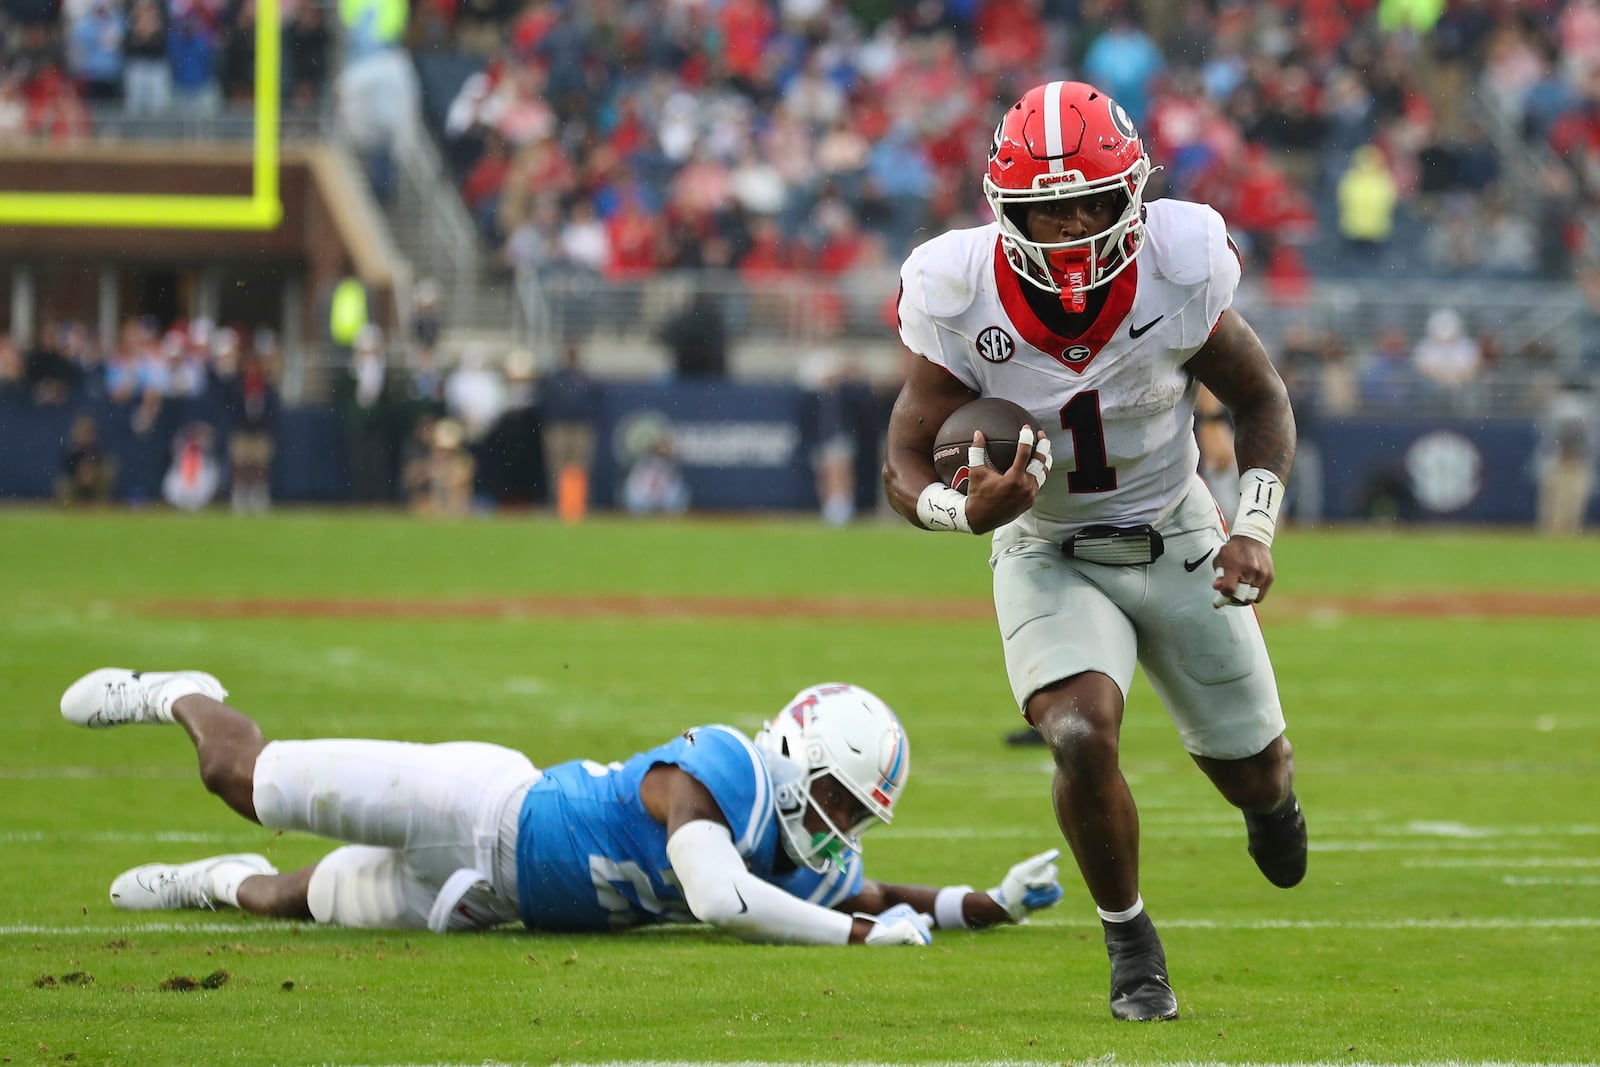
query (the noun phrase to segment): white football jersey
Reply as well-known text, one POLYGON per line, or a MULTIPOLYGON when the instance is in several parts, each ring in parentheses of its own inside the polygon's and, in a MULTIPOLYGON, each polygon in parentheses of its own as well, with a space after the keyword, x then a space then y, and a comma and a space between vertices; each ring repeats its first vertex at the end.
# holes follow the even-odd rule
POLYGON ((1209 339, 1222 313, 1232 304, 1241 269, 1220 215, 1209 206, 1159 199, 1146 205, 1146 240, 1132 267, 1113 280, 1103 311, 1080 337, 1060 337, 1038 320, 1021 292, 1026 283, 1009 266, 1000 247, 998 224, 946 232, 915 248, 902 267, 898 323, 903 344, 982 395, 1009 399, 1028 409, 1051 438, 1055 464, 1031 511, 1016 519, 1017 532, 1059 541, 1087 524, 1135 525, 1155 521, 1172 509, 1188 489, 1199 462, 1192 421, 1198 386, 1182 367, 1209 339))

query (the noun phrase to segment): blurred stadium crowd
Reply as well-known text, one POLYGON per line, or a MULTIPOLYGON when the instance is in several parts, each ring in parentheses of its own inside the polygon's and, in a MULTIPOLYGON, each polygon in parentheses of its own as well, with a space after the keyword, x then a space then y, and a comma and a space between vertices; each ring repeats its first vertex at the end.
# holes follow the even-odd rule
POLYGON ((1288 288, 1328 273, 1420 266, 1454 276, 1567 279, 1584 247, 1600 157, 1600 8, 1594 3, 1298 1, 1141 5, 1110 0, 821 0, 560 4, 555 1, 424 4, 412 29, 427 117, 444 144, 483 232, 515 267, 576 266, 618 277, 671 267, 841 271, 865 257, 897 262, 920 232, 987 221, 977 186, 995 116, 1032 84, 1054 77, 1081 77, 1109 91, 1133 115, 1162 171, 1151 193, 1207 201, 1222 211, 1259 270, 1288 288), (1495 136, 1510 129, 1526 158, 1506 160, 1495 136))
MULTIPOLYGON (((316 107, 344 56, 395 40, 409 47, 420 73, 423 118, 441 142, 483 234, 513 267, 575 266, 618 277, 675 267, 838 272, 866 258, 896 264, 918 234, 986 220, 977 185, 995 115, 1031 84, 1057 76, 1087 79, 1110 91, 1136 120, 1161 171, 1150 193, 1207 201, 1222 211, 1259 271, 1289 288, 1329 274, 1422 266, 1448 276, 1568 279, 1586 254, 1600 182, 1600 4, 1593 0, 1218 0, 1190 5, 1156 0, 435 0, 346 0, 334 11, 317 0, 282 0, 283 97, 293 106, 316 107)), ((255 0, 5 0, 0 14, 0 136, 90 136, 97 115, 208 115, 254 95, 255 0)))
MULTIPOLYGON (((5 0, 0 17, 0 139, 22 135, 63 139, 91 136, 125 116, 138 119, 213 117, 229 105, 248 105, 255 93, 256 0, 5 0)), ((327 9, 316 0, 281 0, 284 99, 291 107, 314 108, 326 89, 334 35, 326 21, 327 9)))
MULTIPOLYGON (((284 101, 303 112, 334 109, 356 62, 380 52, 409 56, 416 74, 418 120, 436 143, 493 263, 507 275, 630 285, 684 270, 760 284, 805 279, 888 273, 925 235, 989 220, 978 186, 996 116, 1030 85, 1053 77, 1082 78, 1105 88, 1133 115, 1160 170, 1147 194, 1207 201, 1226 216, 1252 278, 1285 314, 1262 320, 1287 382, 1310 418, 1359 410, 1481 412, 1513 406, 1534 414, 1600 361, 1600 0, 1146 0, 415 0, 281 0, 284 101), (1426 323, 1380 323, 1357 341, 1294 317, 1296 302, 1333 279, 1435 279, 1444 293, 1426 323), (1573 352, 1512 336, 1448 296, 1449 283, 1547 283, 1588 300, 1573 352)), ((255 0, 0 0, 0 138, 63 139, 116 131, 123 120, 247 113, 254 90, 255 0)), ((277 347, 271 331, 152 320, 135 312, 107 345, 81 323, 50 323, 25 343, 0 343, 0 395, 28 405, 83 398, 130 407, 217 388, 236 352, 259 353, 270 374, 277 347)), ((396 379, 430 382, 466 368, 536 398, 528 369, 442 350, 432 337, 394 336, 383 349, 396 379)), ((359 360, 344 352, 345 400, 360 393, 359 360)), ((412 428, 389 433, 390 475, 412 428)), ((364 156, 380 201, 393 179, 364 156)), ((462 421, 433 390, 428 415, 462 421)), ((864 313, 893 337, 877 299, 864 313)), ((483 432, 478 417, 464 431, 470 444, 483 432)))

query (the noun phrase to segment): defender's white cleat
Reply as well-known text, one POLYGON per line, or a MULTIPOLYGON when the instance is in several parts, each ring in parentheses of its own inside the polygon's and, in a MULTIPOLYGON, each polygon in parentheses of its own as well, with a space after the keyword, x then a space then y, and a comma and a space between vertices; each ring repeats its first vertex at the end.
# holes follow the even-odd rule
POLYGON ((228 693, 215 676, 199 671, 143 672, 117 668, 103 668, 84 675, 66 690, 61 700, 61 713, 68 721, 90 728, 101 728, 130 723, 171 723, 173 702, 185 695, 199 694, 221 701, 228 693))
POLYGON ((267 875, 279 873, 265 857, 255 854, 231 854, 176 865, 157 863, 146 864, 124 872, 110 886, 110 900, 118 909, 134 911, 215 908, 215 901, 236 905, 238 888, 245 878, 259 874, 267 875))

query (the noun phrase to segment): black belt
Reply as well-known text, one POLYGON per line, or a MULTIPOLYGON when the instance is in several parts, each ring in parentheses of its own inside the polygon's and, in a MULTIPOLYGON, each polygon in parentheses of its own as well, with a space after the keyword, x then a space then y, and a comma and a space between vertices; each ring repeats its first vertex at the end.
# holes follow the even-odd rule
POLYGON ((1161 534, 1150 523, 1132 527, 1097 525, 1085 527, 1064 542, 1062 547, 1066 557, 1109 565, 1149 565, 1159 559, 1164 551, 1164 542, 1161 534))

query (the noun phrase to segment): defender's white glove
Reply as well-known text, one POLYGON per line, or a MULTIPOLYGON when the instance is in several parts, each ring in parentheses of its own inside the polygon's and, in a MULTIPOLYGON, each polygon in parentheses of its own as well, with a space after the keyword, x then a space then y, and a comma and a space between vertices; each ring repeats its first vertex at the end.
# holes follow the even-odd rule
POLYGON ((988 891, 988 895, 997 903, 1018 923, 1025 922, 1030 913, 1052 906, 1062 899, 1064 892, 1058 880, 1058 869, 1055 862, 1059 857, 1060 849, 1055 847, 1012 866, 999 886, 988 891))
POLYGON ((855 917, 869 919, 874 925, 864 941, 866 945, 912 945, 919 946, 931 944, 932 940, 931 924, 928 918, 909 905, 902 903, 894 906, 875 916, 860 913, 855 917))

